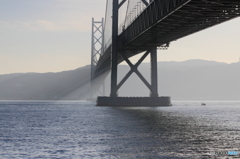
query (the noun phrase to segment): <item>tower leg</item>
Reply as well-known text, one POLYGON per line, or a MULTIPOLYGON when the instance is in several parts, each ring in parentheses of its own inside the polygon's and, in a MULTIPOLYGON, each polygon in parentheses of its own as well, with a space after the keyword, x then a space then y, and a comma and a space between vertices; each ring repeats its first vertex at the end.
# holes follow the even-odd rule
POLYGON ((113 7, 112 24, 112 55, 111 67, 112 65, 111 72, 111 92, 110 96, 113 97, 117 97, 117 68, 118 62, 117 58, 118 54, 117 46, 118 28, 118 10, 119 0, 114 0, 113 3, 113 7))
POLYGON ((94 43, 94 30, 95 26, 94 22, 94 18, 92 18, 92 30, 91 45, 91 72, 90 79, 91 77, 90 82, 90 99, 94 98, 93 97, 93 90, 92 92, 93 86, 93 80, 92 76, 93 78, 94 63, 94 46, 95 48, 94 43))
POLYGON ((154 97, 158 97, 158 82, 157 67, 157 48, 155 48, 151 50, 151 95, 149 96, 154 97))

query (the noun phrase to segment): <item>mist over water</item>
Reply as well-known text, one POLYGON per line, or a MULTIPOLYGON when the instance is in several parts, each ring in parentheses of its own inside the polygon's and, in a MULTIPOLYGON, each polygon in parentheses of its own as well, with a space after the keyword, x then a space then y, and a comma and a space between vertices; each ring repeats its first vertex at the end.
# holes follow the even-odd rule
POLYGON ((0 101, 0 158, 217 158, 225 158, 228 156, 211 156, 210 151, 232 150, 239 151, 240 137, 240 102, 207 102, 207 106, 201 106, 201 102, 173 102, 173 107, 157 107, 153 108, 145 107, 141 108, 133 107, 126 108, 122 107, 115 108, 111 107, 96 107, 92 102, 74 101, 76 102, 68 101, 23 101, 19 102, 9 101, 0 101))

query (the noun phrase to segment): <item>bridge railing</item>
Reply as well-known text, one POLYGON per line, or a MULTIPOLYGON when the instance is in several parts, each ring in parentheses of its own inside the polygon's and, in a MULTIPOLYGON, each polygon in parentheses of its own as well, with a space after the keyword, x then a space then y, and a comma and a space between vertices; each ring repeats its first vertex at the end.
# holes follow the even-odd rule
POLYGON ((132 22, 145 10, 148 4, 144 3, 143 0, 129 0, 127 3, 126 14, 123 16, 125 16, 123 20, 120 24, 119 27, 118 34, 121 34, 125 29, 126 28, 130 25, 131 25, 132 22))

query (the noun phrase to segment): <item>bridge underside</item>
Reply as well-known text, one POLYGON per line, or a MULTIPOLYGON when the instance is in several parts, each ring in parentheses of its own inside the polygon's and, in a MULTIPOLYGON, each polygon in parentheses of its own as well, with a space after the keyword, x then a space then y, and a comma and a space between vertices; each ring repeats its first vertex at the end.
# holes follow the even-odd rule
MULTIPOLYGON (((240 16, 240 0, 171 0, 165 1, 155 0, 136 18, 134 22, 121 33, 118 37, 118 47, 119 53, 124 53, 128 58, 137 54, 151 49, 176 40, 186 36, 224 22, 240 16)), ((101 58, 100 58, 98 66, 96 68, 94 76, 97 76, 110 69, 111 59, 111 45, 105 52, 101 58)), ((119 54, 118 59, 118 64, 124 60, 119 54)))
POLYGON ((119 41, 123 41, 123 43, 119 45, 119 51, 124 52, 139 53, 157 46, 161 46, 162 45, 189 35, 213 26, 232 19, 240 16, 240 0, 185 0, 179 1, 173 0, 169 0, 168 3, 164 3, 161 1, 154 0, 148 7, 119 37, 119 41), (145 18, 150 17, 152 18, 145 18))

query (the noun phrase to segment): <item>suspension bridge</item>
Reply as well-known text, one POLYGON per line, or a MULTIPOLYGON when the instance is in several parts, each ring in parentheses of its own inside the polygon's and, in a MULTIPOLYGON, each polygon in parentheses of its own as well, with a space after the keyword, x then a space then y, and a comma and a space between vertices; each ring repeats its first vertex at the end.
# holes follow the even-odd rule
POLYGON ((171 42, 197 32, 227 21, 240 16, 240 0, 107 0, 106 7, 105 19, 100 21, 92 20, 92 50, 91 73, 91 79, 101 85, 107 74, 111 71, 111 90, 110 97, 98 97, 97 105, 116 106, 120 105, 135 106, 167 106, 171 105, 170 97, 159 97, 158 93, 157 72, 157 49, 168 49, 170 42, 171 42), (130 76, 132 73, 136 73, 143 82, 150 90, 150 97, 140 97, 136 98, 122 97, 118 97, 118 90, 130 76), (141 63, 150 53, 151 65, 151 84, 146 80, 138 70, 138 67, 141 63), (131 69, 122 80, 118 84, 117 77, 117 65, 124 61, 129 65, 131 69), (136 64, 132 64, 129 59, 129 58, 143 52, 145 52, 136 64), (101 76, 101 81, 97 78, 101 76))

